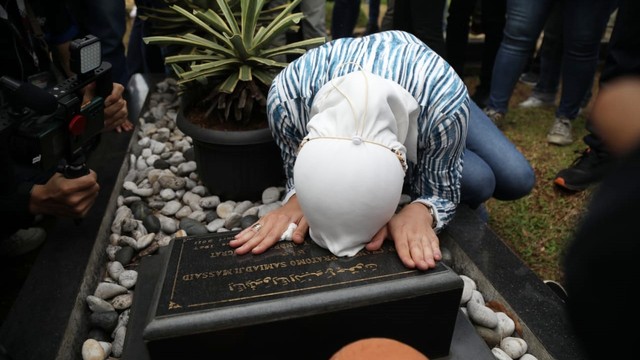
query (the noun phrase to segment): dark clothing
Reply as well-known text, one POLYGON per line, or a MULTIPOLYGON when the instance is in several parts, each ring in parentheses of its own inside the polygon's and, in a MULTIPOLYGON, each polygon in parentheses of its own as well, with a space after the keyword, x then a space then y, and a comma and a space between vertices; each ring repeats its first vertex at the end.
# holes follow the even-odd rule
POLYGON ((481 22, 483 31, 485 35, 482 51, 481 67, 478 86, 475 93, 482 92, 487 95, 491 86, 491 79, 493 71, 493 66, 498 49, 502 40, 505 23, 506 0, 452 0, 450 4, 446 30, 446 50, 447 60, 456 71, 460 77, 464 77, 470 25, 470 19, 478 1, 480 1, 481 11, 481 22))
MULTIPOLYGON (((637 224, 640 202, 640 146, 624 157, 600 184, 593 195, 585 216, 568 248, 564 259, 565 285, 568 295, 567 306, 570 318, 576 333, 590 359, 631 359, 637 354, 633 345, 639 336, 635 327, 640 317, 630 306, 633 302, 632 291, 637 281, 637 262, 640 255, 640 228, 637 224), (629 327, 630 331, 620 331, 629 327)), ((640 74, 640 2, 633 0, 620 0, 615 26, 610 40, 607 58, 600 80, 600 86, 620 76, 640 74)), ((597 135, 591 132, 584 139, 585 143, 598 152, 606 151, 597 135)))
POLYGON ((446 59, 446 50, 443 25, 444 23, 444 11, 446 7, 446 1, 442 0, 433 1, 415 0, 404 0, 394 2, 394 10, 393 26, 395 30, 402 30, 410 33, 414 35, 442 57, 446 59))
POLYGON ((137 7, 137 14, 131 29, 127 51, 127 55, 126 60, 127 64, 128 78, 134 74, 139 73, 147 74, 154 73, 171 73, 164 63, 164 58, 167 51, 167 47, 162 48, 157 45, 145 44, 143 38, 147 36, 158 35, 153 28, 153 21, 145 20, 140 16, 145 16, 146 9, 166 8, 168 6, 161 0, 136 0, 135 3, 137 7))
POLYGON ((353 37, 353 33, 360 13, 360 0, 335 0, 332 14, 331 31, 331 37, 333 40, 346 37, 353 37))
POLYGON ((90 34, 95 36, 101 40, 101 54, 103 60, 110 63, 112 67, 111 74, 113 81, 126 86, 129 78, 127 68, 125 52, 125 48, 122 40, 126 31, 126 21, 127 17, 125 5, 125 1, 121 0, 66 0, 70 2, 70 7, 74 12, 74 16, 78 21, 83 34, 90 34))
POLYGON ((3 0, 2 6, 9 18, 0 16, 0 46, 4 50, 0 52, 0 75, 7 75, 17 80, 28 81, 30 76, 42 72, 51 71, 50 64, 49 46, 57 45, 71 40, 78 34, 78 30, 68 9, 56 1, 42 0, 34 0, 25 3, 25 10, 28 14, 31 10, 34 16, 22 15, 18 3, 14 0, 3 0))
POLYGON ((636 354, 633 344, 637 340, 638 331, 635 326, 640 320, 638 312, 633 309, 633 297, 631 293, 637 282, 638 269, 637 263, 640 252, 640 228, 637 224, 640 204, 640 146, 602 181, 591 200, 587 212, 578 229, 574 240, 569 246, 564 260, 565 284, 568 295, 567 306, 572 324, 590 359, 632 359, 636 354))
MULTIPOLYGON (((2 13, 0 19, 0 45, 3 50, 0 53, 0 76, 8 76, 18 81, 31 82, 34 74, 49 74, 49 84, 56 83, 58 79, 53 75, 48 47, 69 41, 77 35, 77 29, 67 9, 56 1, 45 0, 26 2, 24 7, 15 0, 1 0, 2 13)), ((34 183, 44 181, 31 176, 36 172, 22 173, 13 161, 9 153, 11 129, 8 112, 9 104, 6 94, 8 90, 3 88, 0 94, 0 123, 2 124, 0 134, 0 166, 3 172, 0 178, 0 217, 4 220, 0 232, 1 240, 19 229, 29 227, 35 217, 29 213, 28 205, 30 197, 30 191, 34 183)))
MULTIPOLYGON (((638 16, 640 16, 640 2, 633 0, 619 0, 615 23, 610 39, 604 66, 599 81, 599 86, 622 75, 640 75, 640 23, 638 16)), ((608 154, 606 148, 596 133, 589 120, 585 126, 589 132, 583 139, 586 145, 596 152, 603 154, 608 154)))

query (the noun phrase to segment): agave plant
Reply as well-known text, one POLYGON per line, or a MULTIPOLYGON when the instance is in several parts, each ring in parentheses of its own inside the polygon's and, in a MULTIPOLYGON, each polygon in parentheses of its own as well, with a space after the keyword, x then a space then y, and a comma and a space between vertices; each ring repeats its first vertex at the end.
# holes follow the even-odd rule
POLYGON ((324 43, 324 37, 310 39, 289 43, 284 43, 285 33, 291 29, 295 29, 304 15, 293 11, 301 0, 295 0, 274 8, 266 8, 267 0, 240 0, 237 8, 238 0, 216 0, 218 9, 193 7, 188 9, 176 4, 170 5, 170 9, 192 23, 192 32, 167 36, 151 36, 144 39, 146 43, 164 46, 170 45, 177 46, 182 49, 179 53, 165 58, 165 63, 170 65, 177 76, 182 92, 192 92, 198 94, 198 106, 206 106, 206 116, 213 121, 236 121, 246 124, 252 120, 255 111, 263 112, 266 104, 266 93, 276 74, 287 65, 286 56, 303 54, 307 49, 324 43), (231 6, 236 4, 237 11, 231 6))

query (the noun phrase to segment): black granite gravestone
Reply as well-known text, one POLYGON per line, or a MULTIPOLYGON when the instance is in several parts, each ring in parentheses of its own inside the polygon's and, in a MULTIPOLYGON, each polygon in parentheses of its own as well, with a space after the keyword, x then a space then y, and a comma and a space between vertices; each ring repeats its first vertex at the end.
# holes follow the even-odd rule
POLYGON ((368 337, 389 337, 408 343, 433 358, 448 355, 456 320, 463 284, 459 276, 441 262, 431 271, 409 270, 402 265, 392 244, 388 243, 378 251, 362 251, 352 258, 339 258, 309 241, 302 245, 282 241, 264 254, 236 256, 228 244, 235 232, 176 238, 162 253, 157 269, 158 281, 153 294, 142 295, 138 289, 136 296, 153 296, 145 315, 135 313, 138 309, 132 309, 132 318, 147 315, 142 336, 151 359, 197 358, 203 354, 224 358, 248 359, 258 357, 328 359, 332 353, 349 342, 368 337))

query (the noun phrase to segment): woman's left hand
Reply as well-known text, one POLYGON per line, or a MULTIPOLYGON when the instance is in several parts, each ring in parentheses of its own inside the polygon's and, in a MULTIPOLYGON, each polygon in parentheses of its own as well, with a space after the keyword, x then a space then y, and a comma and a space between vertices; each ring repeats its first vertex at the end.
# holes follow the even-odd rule
POLYGON ((390 238, 394 241, 396 250, 400 259, 407 268, 416 268, 422 270, 427 270, 436 267, 436 261, 441 260, 442 256, 439 245, 439 240, 434 230, 431 226, 431 221, 435 221, 435 219, 431 219, 431 215, 428 209, 423 205, 418 203, 413 203, 405 206, 399 213, 394 215, 388 223, 376 233, 370 242, 366 245, 366 249, 372 251, 380 249, 385 239, 390 238))

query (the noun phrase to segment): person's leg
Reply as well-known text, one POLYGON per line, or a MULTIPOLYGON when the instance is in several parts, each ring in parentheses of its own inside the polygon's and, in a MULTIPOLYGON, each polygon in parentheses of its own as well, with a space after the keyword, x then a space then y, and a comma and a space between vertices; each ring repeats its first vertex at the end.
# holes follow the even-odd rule
POLYGON ((446 59, 446 48, 444 38, 444 13, 446 6, 446 0, 434 0, 430 1, 418 0, 406 0, 409 4, 409 18, 412 24, 413 34, 425 43, 442 57, 446 59))
POLYGON ((525 0, 507 0, 507 20, 505 25, 504 36, 496 56, 492 78, 491 90, 488 108, 503 114, 507 113, 509 101, 519 77, 523 70, 534 49, 538 37, 546 21, 553 0, 539 0, 535 1, 525 0))
POLYGON ((136 0, 137 12, 131 31, 127 51, 127 69, 130 76, 136 73, 143 73, 147 74, 154 73, 163 73, 170 74, 164 63, 164 58, 163 49, 157 45, 145 44, 143 40, 144 37, 154 35, 153 28, 153 24, 149 21, 143 20, 142 17, 146 15, 147 8, 165 8, 168 6, 160 0, 136 0))
MULTIPOLYGON (((607 55, 600 79, 600 86, 606 86, 607 82, 620 76, 629 75, 640 75, 640 23, 637 18, 640 14, 640 2, 633 0, 620 0, 614 28, 610 38, 607 55)), ((615 164, 606 147, 591 123, 587 118, 587 126, 588 134, 582 139, 588 147, 581 156, 574 160, 570 166, 559 171, 554 180, 554 184, 563 189, 573 191, 582 191, 599 181, 608 174, 615 164)))
POLYGON ((600 43, 609 18, 610 10, 616 0, 565 0, 564 18, 564 45, 562 79, 562 87, 560 103, 555 117, 561 118, 574 119, 577 115, 583 100, 587 94, 594 78, 598 60, 600 43))
POLYGON ((472 151, 466 148, 463 155, 464 164, 463 169, 461 183, 461 203, 467 204, 470 208, 475 209, 493 196, 496 180, 490 166, 481 158, 472 151))
POLYGON ((143 20, 136 16, 133 22, 130 33, 127 49, 127 53, 126 62, 128 74, 129 77, 136 73, 145 73, 145 68, 143 50, 144 43, 143 38, 143 20))
POLYGON ((482 53, 481 66, 478 85, 475 89, 473 96, 474 101, 483 109, 488 101, 491 84, 494 65, 497 52, 502 41, 505 24, 506 0, 493 0, 491 1, 481 1, 481 16, 485 37, 482 53))
POLYGON ((475 6, 476 0, 451 0, 448 13, 446 28, 446 47, 447 61, 454 69, 460 77, 464 77, 464 71, 466 60, 466 53, 468 42, 470 22, 470 18, 475 6))
POLYGON ((326 24, 326 0, 302 0, 300 4, 300 8, 305 17, 302 22, 302 35, 303 39, 309 39, 317 37, 327 37, 326 24))
POLYGON ((427 1, 419 0, 407 0, 403 1, 396 1, 394 5, 394 20, 393 18, 394 29, 406 31, 414 35, 442 57, 446 59, 446 48, 444 40, 444 32, 443 28, 444 16, 444 12, 446 4, 446 0, 427 1))
POLYGON ((366 28, 365 35, 376 33, 380 30, 379 22, 380 12, 380 0, 368 0, 369 5, 368 8, 369 10, 367 27, 366 28))
POLYGON ((556 118, 547 135, 547 142, 560 146, 565 146, 573 143, 574 139, 572 133, 572 121, 579 113, 581 106, 591 87, 597 66, 600 42, 607 24, 611 6, 617 0, 565 0, 564 5, 563 29, 564 41, 562 83, 560 102, 556 112, 556 118))
POLYGON ((394 9, 394 5, 395 1, 393 0, 387 0, 387 8, 385 12, 381 21, 381 30, 383 31, 392 30, 394 25, 393 26, 394 9))
POLYGON ((563 14, 562 3, 557 2, 552 5, 552 8, 544 28, 543 41, 539 51, 540 55, 540 68, 539 79, 532 92, 532 96, 544 102, 554 104, 559 85, 562 63, 563 41, 563 14))
POLYGON ((332 39, 336 39, 346 37, 352 37, 353 33, 360 11, 360 0, 334 0, 334 7, 332 12, 331 35, 332 39))
POLYGON ((535 184, 535 174, 529 162, 515 146, 491 121, 475 103, 470 102, 470 115, 462 176, 462 199, 471 206, 478 205, 492 197, 501 200, 513 200, 521 198, 529 194, 535 184), (487 194, 489 189, 492 194, 487 194))

